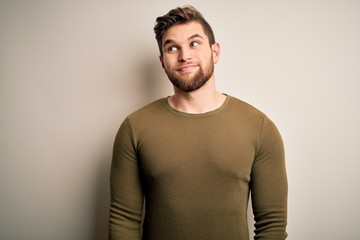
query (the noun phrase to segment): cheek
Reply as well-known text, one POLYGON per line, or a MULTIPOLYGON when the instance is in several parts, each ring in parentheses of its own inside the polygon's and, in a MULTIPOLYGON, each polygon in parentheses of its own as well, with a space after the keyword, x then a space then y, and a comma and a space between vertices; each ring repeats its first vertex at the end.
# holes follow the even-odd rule
POLYGON ((166 57, 168 58, 164 58, 162 62, 162 64, 165 69, 169 69, 173 68, 173 67, 177 62, 178 61, 174 59, 176 58, 170 57, 172 58, 166 57))
POLYGON ((167 62, 166 60, 162 62, 162 64, 163 68, 168 69, 169 69, 169 67, 168 60, 167 62))
POLYGON ((210 61, 211 63, 215 60, 212 54, 211 53, 209 54, 205 54, 201 56, 201 57, 203 64, 208 64, 210 61))

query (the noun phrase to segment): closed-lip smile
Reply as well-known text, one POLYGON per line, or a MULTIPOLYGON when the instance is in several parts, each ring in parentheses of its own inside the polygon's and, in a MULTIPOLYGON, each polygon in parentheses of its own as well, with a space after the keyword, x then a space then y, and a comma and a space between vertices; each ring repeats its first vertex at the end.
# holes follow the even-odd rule
POLYGON ((190 71, 197 67, 197 65, 195 64, 188 64, 190 65, 185 65, 178 68, 177 70, 181 72, 185 72, 190 71))

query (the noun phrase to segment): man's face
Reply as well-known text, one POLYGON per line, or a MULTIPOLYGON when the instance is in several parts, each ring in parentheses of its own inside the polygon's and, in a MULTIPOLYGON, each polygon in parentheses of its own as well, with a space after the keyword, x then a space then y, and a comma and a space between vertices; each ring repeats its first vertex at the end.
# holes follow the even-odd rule
POLYGON ((214 68, 214 64, 218 61, 219 55, 219 48, 218 44, 209 45, 209 41, 200 24, 196 22, 190 22, 190 23, 174 25, 167 30, 163 37, 163 54, 160 58, 163 67, 168 77, 175 87, 183 91, 190 92, 200 88, 213 76, 214 68))

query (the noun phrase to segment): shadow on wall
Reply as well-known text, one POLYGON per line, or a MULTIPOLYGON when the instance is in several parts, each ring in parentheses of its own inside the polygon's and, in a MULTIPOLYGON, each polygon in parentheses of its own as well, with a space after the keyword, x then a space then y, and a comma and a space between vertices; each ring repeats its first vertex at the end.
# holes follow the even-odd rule
POLYGON ((157 56, 151 55, 147 58, 144 58, 141 63, 139 69, 136 69, 141 72, 141 73, 138 85, 138 94, 142 96, 142 104, 144 105, 149 103, 160 98, 165 97, 171 95, 173 91, 172 86, 165 73, 161 66, 161 64, 157 56))
POLYGON ((106 158, 99 159, 100 165, 97 173, 95 187, 96 187, 95 191, 95 201, 94 220, 93 233, 94 237, 93 240, 101 240, 108 239, 108 223, 109 209, 110 197, 109 178, 111 161, 110 157, 106 158))
MULTIPOLYGON (((142 59, 139 59, 138 64, 132 64, 134 66, 128 75, 133 75, 133 78, 126 81, 131 81, 136 80, 134 84, 130 84, 133 89, 131 89, 131 97, 129 101, 134 101, 135 103, 128 102, 124 104, 140 107, 157 99, 171 94, 172 89, 170 84, 167 80, 166 76, 162 69, 160 64, 157 60, 157 57, 149 54, 142 59)), ((108 239, 108 224, 110 200, 110 189, 109 184, 111 161, 111 153, 106 153, 104 157, 99 158, 99 165, 97 173, 95 187, 96 185, 95 194, 95 208, 94 213, 93 240, 101 240, 108 239)), ((118 125, 119 119, 115 119, 114 121, 118 125)), ((114 139, 111 139, 109 142, 113 143, 114 139)), ((116 136, 114 132, 111 136, 116 136)), ((110 149, 108 146, 106 149, 110 149)), ((124 114, 128 115, 129 113, 124 114)))

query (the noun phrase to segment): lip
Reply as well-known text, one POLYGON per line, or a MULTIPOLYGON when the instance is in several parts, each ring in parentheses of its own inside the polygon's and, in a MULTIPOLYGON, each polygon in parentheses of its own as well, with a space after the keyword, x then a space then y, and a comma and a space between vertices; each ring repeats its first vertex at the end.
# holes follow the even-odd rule
POLYGON ((178 68, 177 71, 182 72, 187 72, 192 70, 196 68, 198 66, 195 64, 188 64, 190 65, 185 65, 178 68))

